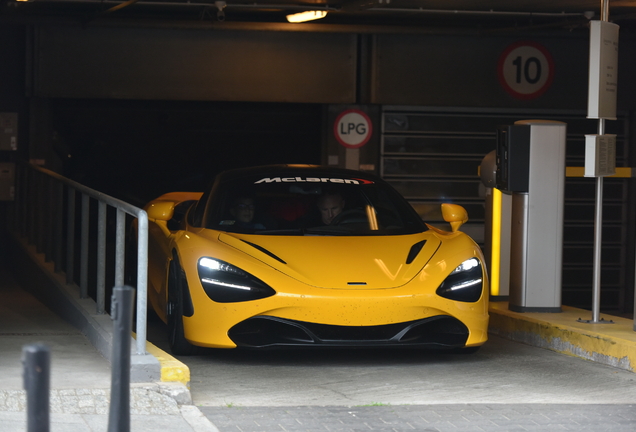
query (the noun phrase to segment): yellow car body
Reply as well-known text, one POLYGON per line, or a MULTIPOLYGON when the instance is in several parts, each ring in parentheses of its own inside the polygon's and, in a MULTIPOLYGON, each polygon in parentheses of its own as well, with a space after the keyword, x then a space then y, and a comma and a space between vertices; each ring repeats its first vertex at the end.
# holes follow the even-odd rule
MULTIPOLYGON (((199 205, 219 193, 217 185, 209 194, 179 192, 163 195, 145 206, 149 219, 149 249, 148 300, 160 318, 169 324, 172 350, 178 354, 190 354, 195 346, 221 348, 249 347, 254 348, 286 346, 358 347, 393 346, 439 348, 477 348, 487 340, 488 314, 488 284, 483 255, 477 244, 458 228, 468 219, 462 207, 450 204, 443 205, 443 215, 452 227, 448 232, 422 224, 423 230, 412 228, 394 235, 389 230, 380 235, 377 221, 351 235, 321 228, 313 233, 292 234, 274 229, 240 230, 225 219, 213 227, 197 221, 196 212, 206 214, 199 205), (441 290, 446 281, 461 276, 462 272, 473 275, 467 283, 479 284, 478 290, 473 285, 471 299, 455 300, 455 286, 441 290), (250 295, 242 281, 252 280, 263 298, 215 297, 214 290, 237 292, 238 296, 250 295), (479 268, 458 271, 466 261, 479 268), (209 269, 207 262, 214 263, 214 270, 209 269)), ((327 171, 331 177, 325 177, 323 167, 263 167, 267 179, 279 179, 280 187, 287 187, 281 179, 328 179, 353 178, 379 184, 382 180, 361 173, 343 170, 327 171), (313 171, 320 171, 321 176, 311 177, 313 171), (283 177, 291 169, 295 175, 283 177), (284 175, 272 177, 277 170, 284 175)), ((367 206, 367 215, 374 219, 379 209, 367 206)), ((463 291, 463 279, 454 283, 463 291)), ((364 211, 354 217, 364 219, 364 211)), ((250 173, 262 177, 258 171, 250 173)))

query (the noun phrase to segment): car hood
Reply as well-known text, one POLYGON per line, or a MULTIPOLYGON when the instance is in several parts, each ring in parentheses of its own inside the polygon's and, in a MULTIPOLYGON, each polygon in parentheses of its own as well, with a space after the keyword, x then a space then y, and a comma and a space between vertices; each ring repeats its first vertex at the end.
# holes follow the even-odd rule
POLYGON ((354 237, 328 236, 268 236, 219 233, 219 241, 237 249, 291 277, 312 286, 335 289, 384 289, 402 286, 416 276, 436 252, 441 242, 439 238, 429 232, 410 235, 354 237))

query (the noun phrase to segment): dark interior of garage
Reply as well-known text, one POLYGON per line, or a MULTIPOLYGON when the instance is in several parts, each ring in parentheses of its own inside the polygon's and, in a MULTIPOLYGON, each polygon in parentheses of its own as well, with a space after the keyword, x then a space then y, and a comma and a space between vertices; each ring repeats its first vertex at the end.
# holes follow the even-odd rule
POLYGON ((164 193, 178 191, 203 191, 220 171, 240 167, 267 164, 288 163, 319 164, 321 160, 321 141, 322 107, 314 104, 233 103, 197 102, 73 100, 60 99, 52 102, 53 152, 64 175, 90 187, 139 206, 164 193))
MULTIPOLYGON (((328 108, 363 105, 378 111, 379 135, 372 170, 403 186, 414 203, 426 207, 442 198, 455 200, 468 208, 474 225, 483 224, 483 201, 479 195, 476 169, 488 139, 494 141, 496 122, 536 117, 562 119, 572 124, 568 138, 568 164, 582 164, 582 134, 596 132, 594 121, 585 119, 589 19, 599 19, 598 2, 558 2, 537 13, 535 2, 495 2, 495 9, 472 2, 455 2, 442 8, 435 2, 317 2, 329 12, 325 21, 294 26, 283 21, 288 12, 309 7, 301 2, 253 5, 192 2, 134 2, 120 10, 113 9, 119 2, 18 2, 7 0, 0 2, 0 51, 7 60, 0 67, 0 112, 19 113, 19 144, 16 152, 0 152, 0 162, 33 161, 79 182, 139 206, 162 193, 179 190, 202 190, 218 171, 236 167, 275 163, 325 164, 329 156, 328 108), (552 86, 538 98, 521 100, 509 95, 497 79, 496 64, 505 48, 524 39, 540 43, 553 54, 555 70, 552 86), (458 152, 441 140, 437 150, 419 150, 406 156, 391 150, 391 142, 441 139, 467 142, 458 152), (429 123, 390 130, 388 119, 412 115, 429 123), (452 168, 440 174, 419 172, 426 162, 452 168), (421 190, 422 184, 439 186, 421 190)), ((636 191, 630 180, 607 181, 604 245, 604 309, 631 314, 633 299, 633 273, 636 208, 636 191)), ((585 308, 591 300, 589 263, 592 249, 593 187, 585 179, 571 179, 567 185, 564 304, 585 308)), ((611 9, 612 20, 622 26, 617 123, 608 122, 610 131, 620 135, 619 166, 636 166, 633 148, 635 125, 636 60, 633 7, 623 5, 611 9)))

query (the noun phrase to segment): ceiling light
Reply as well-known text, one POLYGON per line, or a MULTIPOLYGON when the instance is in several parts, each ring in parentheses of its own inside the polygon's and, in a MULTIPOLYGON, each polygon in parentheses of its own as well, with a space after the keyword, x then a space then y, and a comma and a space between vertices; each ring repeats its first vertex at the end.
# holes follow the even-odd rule
POLYGON ((306 11, 304 12, 287 15, 287 20, 292 23, 297 23, 324 18, 328 13, 325 11, 306 11))

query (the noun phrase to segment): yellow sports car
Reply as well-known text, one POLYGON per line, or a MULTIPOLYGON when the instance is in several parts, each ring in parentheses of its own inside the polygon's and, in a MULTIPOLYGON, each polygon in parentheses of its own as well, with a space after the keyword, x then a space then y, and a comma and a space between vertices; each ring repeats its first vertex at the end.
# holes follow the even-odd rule
POLYGON ((405 199, 379 177, 357 171, 304 165, 278 165, 232 170, 220 173, 206 193, 174 192, 159 197, 145 207, 149 217, 148 300, 161 319, 167 323, 171 350, 178 355, 192 354, 196 347, 234 348, 239 347, 258 348, 292 346, 338 347, 420 347, 474 351, 487 340, 488 312, 488 282, 482 253, 476 243, 458 228, 468 219, 465 210, 459 205, 442 204, 442 212, 451 229, 446 231, 425 224, 405 199))

